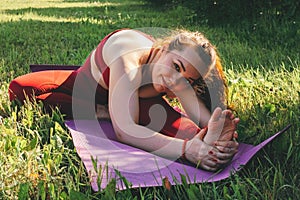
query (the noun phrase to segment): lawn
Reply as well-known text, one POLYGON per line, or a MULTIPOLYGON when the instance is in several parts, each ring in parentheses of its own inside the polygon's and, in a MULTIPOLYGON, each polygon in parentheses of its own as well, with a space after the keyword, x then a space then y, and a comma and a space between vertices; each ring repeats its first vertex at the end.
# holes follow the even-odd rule
POLYGON ((213 21, 200 15, 193 7, 180 1, 168 1, 165 5, 158 1, 134 0, 107 0, 103 1, 73 0, 2 0, 0 7, 0 165, 0 199, 7 199, 167 199, 300 199, 300 96, 300 76, 299 55, 300 33, 299 17, 283 17, 281 13, 259 12, 257 17, 249 19, 213 21), (213 183, 173 185, 170 191, 164 187, 129 189, 117 192, 112 182, 104 191, 93 192, 89 183, 89 178, 82 163, 75 150, 69 133, 64 125, 62 115, 57 111, 50 115, 44 112, 38 103, 29 103, 20 109, 10 103, 7 92, 10 81, 15 77, 29 72, 29 64, 61 64, 80 65, 91 51, 105 35, 116 29, 125 27, 130 28, 159 27, 171 29, 182 28, 202 31, 218 49, 222 59, 229 86, 229 99, 241 121, 238 128, 240 142, 256 145, 287 125, 292 124, 291 128, 256 156, 240 172, 225 180, 213 183))

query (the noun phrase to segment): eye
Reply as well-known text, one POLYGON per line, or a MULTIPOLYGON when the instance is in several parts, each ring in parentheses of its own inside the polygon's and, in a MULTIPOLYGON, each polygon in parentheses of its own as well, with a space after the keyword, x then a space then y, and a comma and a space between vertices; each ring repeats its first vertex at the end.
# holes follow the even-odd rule
POLYGON ((196 80, 190 77, 189 78, 185 78, 186 83, 190 85, 193 85, 194 84, 196 80))
POLYGON ((178 64, 174 63, 174 67, 177 72, 180 72, 180 68, 178 64))
POLYGON ((187 79, 185 79, 186 83, 190 85, 192 84, 191 80, 187 79))

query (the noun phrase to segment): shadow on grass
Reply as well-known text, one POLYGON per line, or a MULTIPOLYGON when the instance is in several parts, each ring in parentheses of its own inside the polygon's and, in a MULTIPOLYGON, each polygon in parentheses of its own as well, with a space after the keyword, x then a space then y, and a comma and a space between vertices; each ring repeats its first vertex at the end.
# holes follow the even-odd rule
MULTIPOLYGON (((38 15, 46 17, 69 18, 82 18, 86 17, 95 19, 112 18, 120 19, 122 17, 119 15, 134 14, 141 14, 149 11, 148 15, 153 12, 150 7, 143 3, 135 1, 131 1, 119 2, 116 3, 110 2, 105 3, 95 2, 100 4, 95 4, 91 3, 84 6, 75 6, 67 3, 74 2, 85 2, 80 0, 81 1, 68 1, 64 5, 57 4, 57 6, 53 7, 50 6, 46 8, 39 8, 31 7, 19 9, 10 9, 4 10, 4 13, 14 15, 23 15, 26 13, 35 13, 38 15)), ((87 3, 91 1, 86 1, 87 3)))
MULTIPOLYGON (((6 10, 5 13, 21 17, 25 14, 32 15, 32 20, 59 22, 64 21, 68 23, 89 23, 99 25, 100 29, 107 29, 106 33, 119 28, 162 27, 183 27, 189 29, 198 30, 205 33, 210 40, 217 46, 222 57, 226 65, 235 64, 249 65, 250 67, 262 65, 270 68, 279 66, 282 62, 290 64, 290 60, 299 62, 299 54, 296 43, 300 43, 300 24, 292 20, 281 20, 274 16, 269 19, 268 16, 259 16, 255 18, 250 18, 235 16, 225 17, 230 10, 224 10, 224 17, 221 12, 212 19, 205 15, 211 10, 216 11, 219 9, 207 9, 201 14, 194 10, 199 7, 199 3, 187 2, 173 0, 157 1, 126 1, 115 3, 117 1, 112 1, 112 5, 100 5, 95 6, 89 4, 89 7, 73 7, 59 8, 54 7, 48 8, 31 8, 12 10, 6 10), (222 21, 217 18, 222 15, 222 21)), ((87 1, 79 1, 65 1, 66 3, 77 2, 89 2, 87 1)), ((207 2, 208 6, 221 6, 223 10, 224 5, 211 5, 207 2)), ((233 11, 230 15, 234 15, 233 11)))

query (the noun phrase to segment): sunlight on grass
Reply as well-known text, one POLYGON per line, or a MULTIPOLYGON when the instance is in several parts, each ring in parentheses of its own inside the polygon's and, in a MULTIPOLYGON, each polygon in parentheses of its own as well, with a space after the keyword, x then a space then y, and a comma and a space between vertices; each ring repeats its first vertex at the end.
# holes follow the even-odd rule
POLYGON ((72 23, 81 22, 88 22, 92 24, 99 24, 110 23, 106 20, 93 19, 86 17, 81 18, 77 18, 69 17, 71 18, 54 17, 42 16, 37 14, 33 12, 28 12, 23 15, 16 15, 0 14, 0 18, 1 18, 0 22, 11 21, 31 20, 46 22, 74 22, 72 23))
POLYGON ((39 15, 34 12, 27 12, 23 14, 7 14, 5 10, 15 10, 29 8, 50 8, 48 7, 55 8, 78 8, 97 7, 116 6, 121 5, 117 3, 103 2, 65 2, 62 0, 43 0, 39 1, 29 0, 25 1, 19 0, 20 1, 9 0, 5 0, 1 2, 0 11, 0 22, 16 21, 25 20, 34 20, 46 22, 83 22, 88 21, 95 24, 102 24, 105 22, 102 20, 94 20, 87 18, 75 18, 71 17, 67 18, 57 17, 51 17, 39 15))
MULTIPOLYGON (((237 106, 242 112, 246 112, 247 110, 252 108, 256 105, 263 105, 267 103, 276 105, 277 108, 283 107, 283 103, 293 105, 297 104, 299 100, 300 77, 299 76, 300 72, 298 66, 295 65, 294 70, 290 72, 286 70, 284 66, 280 67, 283 69, 274 71, 270 71, 263 68, 255 69, 247 69, 242 73, 237 73, 231 69, 227 70, 227 77, 229 80, 230 91, 229 96, 231 103, 237 106), (290 80, 288 81, 282 81, 284 80, 290 80)), ((270 108, 270 112, 274 112, 272 108, 270 108)))
POLYGON ((90 2, 66 2, 63 0, 38 0, 40 1, 32 0, 2 0, 1 3, 0 10, 14 10, 28 8, 60 8, 79 7, 99 7, 117 5, 121 5, 117 3, 103 2, 96 2, 98 1, 90 2))
MULTIPOLYGON (((197 16, 195 11, 178 3, 185 1, 119 0, 0 0, 0 75, 0 199, 140 199, 160 199, 300 199, 299 180, 300 146, 300 72, 299 51, 297 47, 299 33, 299 24, 288 21, 279 22, 277 18, 263 18, 258 21, 239 21, 235 24, 211 26, 205 22, 205 17, 197 16), (90 177, 76 151, 70 134, 64 125, 62 115, 57 108, 52 114, 45 113, 41 104, 36 102, 20 107, 9 101, 8 89, 10 81, 14 78, 29 72, 29 64, 64 64, 77 65, 82 63, 90 52, 107 33, 122 27, 140 28, 145 27, 163 27, 167 28, 180 27, 193 30, 198 30, 206 34, 219 49, 229 87, 229 103, 233 105, 237 115, 241 120, 238 126, 239 142, 256 145, 287 125, 293 125, 286 133, 275 140, 262 151, 238 173, 223 181, 211 183, 175 185, 169 190, 164 187, 129 189, 117 192, 113 180, 104 191, 93 192, 90 183, 90 177), (162 2, 169 2, 166 7, 162 2), (252 27, 255 22, 255 31, 252 27)), ((170 103, 180 106, 179 101, 175 99, 170 103)))
MULTIPOLYGON (((295 63, 289 63, 293 66, 293 70, 287 70, 287 67, 283 64, 275 70, 271 70, 267 68, 261 67, 256 69, 252 69, 246 66, 240 66, 241 72, 237 73, 234 69, 226 69, 226 75, 228 79, 229 89, 229 102, 237 112, 241 120, 239 127, 241 139, 246 138, 253 138, 245 142, 256 144, 263 140, 273 132, 278 131, 278 127, 283 127, 291 123, 299 121, 300 77, 299 64, 295 63)), ((293 128, 295 132, 294 138, 300 137, 297 134, 297 124, 295 123, 293 128)), ((288 141, 282 144, 288 148, 288 141)))

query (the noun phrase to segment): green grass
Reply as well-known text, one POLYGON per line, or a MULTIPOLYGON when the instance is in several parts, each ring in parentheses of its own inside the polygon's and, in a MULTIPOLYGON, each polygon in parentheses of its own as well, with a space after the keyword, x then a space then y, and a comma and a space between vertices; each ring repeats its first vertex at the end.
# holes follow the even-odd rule
POLYGON ((170 4, 165 6, 157 7, 144 1, 133 0, 117 1, 86 1, 82 0, 70 1, 57 0, 21 1, 4 0, 0 6, 0 107, 0 149, 0 199, 7 199, 97 199, 168 199, 300 199, 300 175, 299 171, 300 155, 300 97, 299 41, 300 30, 298 21, 293 19, 281 21, 263 16, 255 21, 240 21, 235 24, 209 25, 202 19, 198 19, 190 8, 170 4), (217 46, 223 61, 230 88, 229 101, 234 105, 237 113, 241 120, 238 130, 241 142, 257 144, 288 124, 293 124, 290 130, 265 148, 242 170, 233 176, 221 182, 173 186, 170 192, 165 187, 130 189, 116 193, 113 182, 106 190, 94 193, 89 184, 89 178, 75 150, 70 136, 58 111, 51 115, 44 113, 38 104, 28 104, 17 111, 15 107, 9 103, 7 90, 9 82, 15 77, 29 72, 29 64, 35 63, 66 64, 80 65, 90 52, 107 33, 122 27, 137 28, 149 27, 182 28, 202 31, 217 46))

